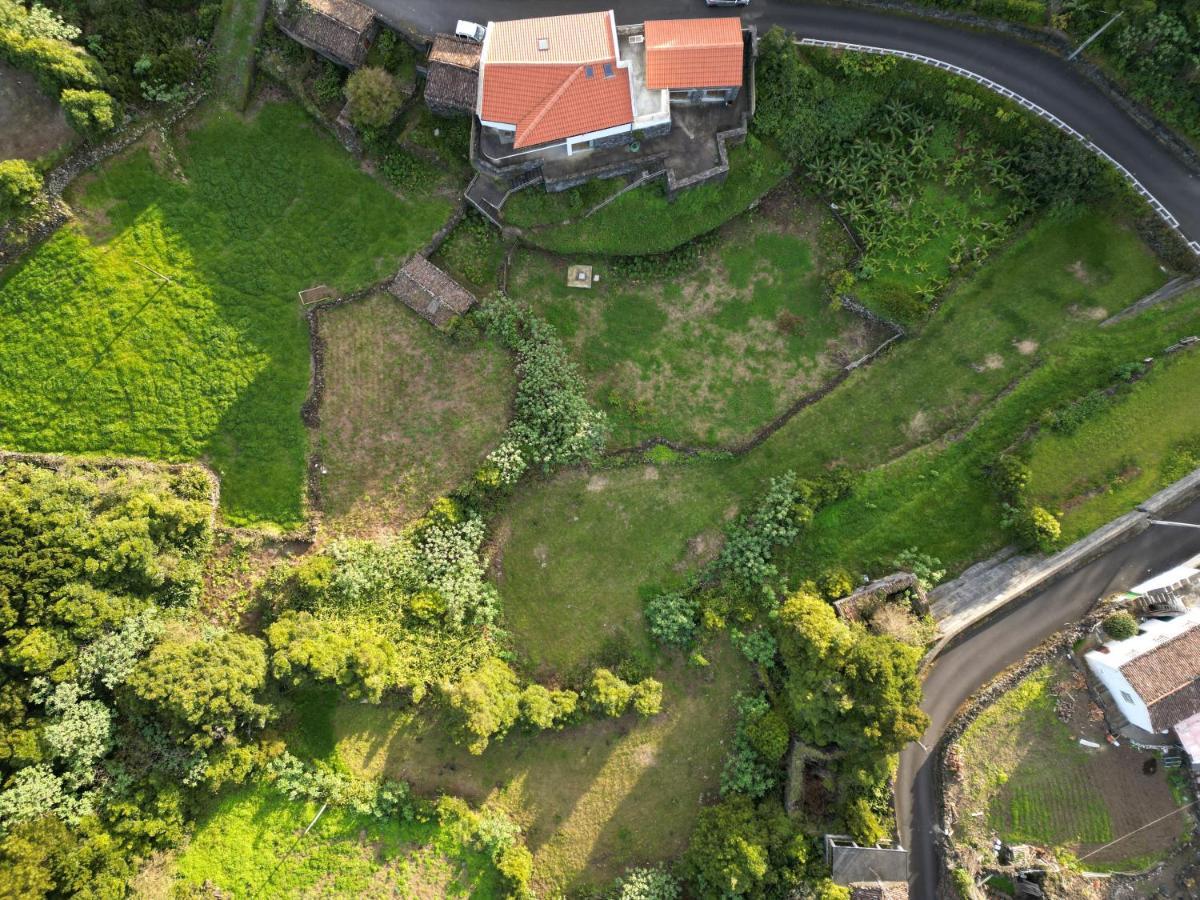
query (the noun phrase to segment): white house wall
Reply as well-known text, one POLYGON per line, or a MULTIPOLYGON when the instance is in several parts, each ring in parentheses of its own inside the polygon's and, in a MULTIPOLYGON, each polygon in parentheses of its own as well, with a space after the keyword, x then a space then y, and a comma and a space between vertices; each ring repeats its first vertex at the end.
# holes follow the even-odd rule
POLYGON ((1093 651, 1086 654, 1086 659, 1095 676, 1106 688, 1123 715, 1134 725, 1148 732, 1154 731, 1148 708, 1136 691, 1120 671, 1106 663, 1104 654, 1093 651))

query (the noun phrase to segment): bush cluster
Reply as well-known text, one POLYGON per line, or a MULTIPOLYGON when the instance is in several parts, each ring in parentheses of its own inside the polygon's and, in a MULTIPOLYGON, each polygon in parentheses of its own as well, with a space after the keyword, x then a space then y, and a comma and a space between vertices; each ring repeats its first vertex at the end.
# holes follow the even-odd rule
POLYGON ((1103 629, 1108 636, 1115 640, 1123 640, 1135 636, 1138 631, 1138 624, 1134 616, 1127 611, 1121 610, 1108 615, 1103 621, 1103 629))
MULTIPOLYGON (((851 489, 848 475, 841 469, 833 469, 818 481, 798 480, 792 471, 772 479, 750 513, 742 515, 726 527, 722 551, 684 589, 652 596, 643 609, 650 635, 660 645, 686 649, 693 645, 701 629, 721 629, 732 613, 752 618, 755 611, 775 607, 778 572, 773 559, 777 548, 791 543, 810 520, 815 509, 841 498, 851 489)), ((763 657, 770 652, 762 634, 738 637, 745 652, 763 657)))
POLYGON ((12 159, 0 161, 0 212, 15 212, 33 201, 42 189, 43 179, 35 167, 25 160, 12 159))
POLYGON ((993 485, 996 489, 1002 504, 1002 525, 1025 545, 1047 553, 1057 549, 1061 535, 1061 524, 1054 514, 1040 506, 1033 504, 1028 495, 1028 484, 1031 474, 1027 465, 1015 456, 1003 454, 993 465, 989 474, 993 485))
POLYGON ((472 673, 456 682, 442 684, 441 692, 454 729, 472 754, 481 754, 492 740, 499 740, 519 723, 533 730, 558 729, 581 720, 585 713, 619 717, 631 707, 642 717, 655 716, 662 708, 662 684, 651 677, 630 684, 606 668, 596 668, 583 694, 572 690, 551 689, 537 684, 521 687, 519 677, 506 662, 496 657, 491 657, 472 673))
POLYGON ((497 295, 484 304, 478 314, 488 334, 514 352, 517 358, 516 370, 519 380, 515 405, 515 417, 505 440, 506 454, 512 459, 501 471, 501 482, 512 484, 525 466, 536 465, 547 471, 555 467, 589 461, 599 453, 606 438, 606 422, 603 413, 592 408, 586 397, 586 386, 552 326, 536 316, 526 307, 503 295, 497 295))

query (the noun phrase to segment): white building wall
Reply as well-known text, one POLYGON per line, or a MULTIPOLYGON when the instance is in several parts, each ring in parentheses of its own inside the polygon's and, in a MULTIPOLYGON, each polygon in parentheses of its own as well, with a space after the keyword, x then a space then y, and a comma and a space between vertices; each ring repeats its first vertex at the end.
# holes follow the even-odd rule
POLYGON ((1146 731, 1153 731, 1148 709, 1146 705, 1118 668, 1111 666, 1106 659, 1106 654, 1093 651, 1086 654, 1086 660, 1096 677, 1106 688, 1123 715, 1134 725, 1146 731))

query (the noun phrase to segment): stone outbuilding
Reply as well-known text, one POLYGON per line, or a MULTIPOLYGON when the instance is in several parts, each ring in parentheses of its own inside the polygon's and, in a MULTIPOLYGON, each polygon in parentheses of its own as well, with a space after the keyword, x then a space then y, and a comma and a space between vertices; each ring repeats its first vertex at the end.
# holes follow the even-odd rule
POLYGON ((426 81, 424 93, 425 101, 432 112, 444 116, 469 115, 473 112, 477 99, 481 44, 469 39, 447 34, 437 34, 428 54, 426 81))
POLYGON ((374 10, 357 0, 297 0, 288 4, 286 11, 277 17, 278 26, 288 36, 336 64, 353 69, 362 65, 378 30, 374 10))
POLYGON ((476 297, 422 255, 416 254, 407 261, 387 288, 388 292, 402 301, 411 309, 440 329, 446 327, 455 317, 465 314, 476 304, 476 297))

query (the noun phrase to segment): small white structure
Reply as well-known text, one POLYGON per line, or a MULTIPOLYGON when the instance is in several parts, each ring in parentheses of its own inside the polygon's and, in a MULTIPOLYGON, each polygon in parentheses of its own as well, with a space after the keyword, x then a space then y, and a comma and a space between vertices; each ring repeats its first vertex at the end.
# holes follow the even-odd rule
POLYGON ((1200 609, 1193 608, 1171 620, 1148 619, 1142 623, 1136 636, 1120 641, 1111 641, 1100 648, 1086 654, 1085 659, 1098 680, 1106 687, 1120 711, 1130 723, 1147 732, 1167 732, 1177 723, 1200 711, 1200 609))

